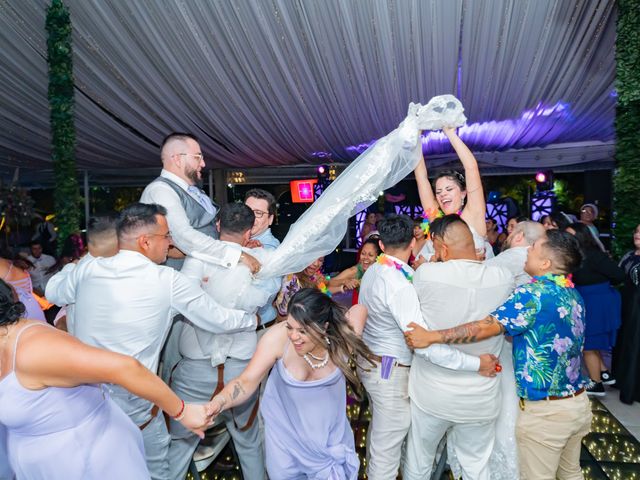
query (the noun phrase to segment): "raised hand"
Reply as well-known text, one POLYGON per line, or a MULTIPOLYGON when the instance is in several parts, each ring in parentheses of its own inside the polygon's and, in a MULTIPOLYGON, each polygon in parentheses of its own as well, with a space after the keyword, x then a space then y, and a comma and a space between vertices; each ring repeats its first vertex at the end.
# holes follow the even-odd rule
POLYGON ((444 127, 443 130, 443 132, 447 137, 456 136, 456 128, 452 127, 444 127))

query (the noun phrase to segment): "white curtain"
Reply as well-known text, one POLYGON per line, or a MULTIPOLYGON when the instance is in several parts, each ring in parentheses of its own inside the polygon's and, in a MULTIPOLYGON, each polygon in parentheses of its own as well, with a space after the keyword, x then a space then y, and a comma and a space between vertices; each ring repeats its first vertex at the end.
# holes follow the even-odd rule
MULTIPOLYGON (((158 145, 165 134, 173 130, 191 131, 200 137, 209 167, 243 167, 298 164, 331 157, 336 162, 352 160, 373 141, 387 134, 403 119, 410 101, 426 103, 432 96, 449 93, 459 96, 470 122, 460 133, 475 152, 507 152, 535 149, 541 166, 559 160, 539 147, 562 145, 573 148, 575 163, 599 159, 614 139, 615 2, 600 0, 232 0, 67 0, 73 24, 78 166, 82 168, 159 167, 158 145)), ((50 168, 45 19, 47 0, 0 0, 0 122, 0 165, 20 165, 30 168, 50 168)), ((424 139, 425 154, 439 156, 450 152, 449 145, 436 133, 424 139)), ((511 155, 500 154, 488 160, 498 165, 519 166, 511 155)))

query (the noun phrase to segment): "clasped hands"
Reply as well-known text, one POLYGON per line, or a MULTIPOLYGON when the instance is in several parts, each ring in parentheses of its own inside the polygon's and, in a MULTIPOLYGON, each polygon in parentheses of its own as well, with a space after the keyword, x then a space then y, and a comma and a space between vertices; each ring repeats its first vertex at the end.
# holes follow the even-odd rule
MULTIPOLYGON (((405 340, 407 344, 411 349, 424 348, 428 347, 433 343, 429 338, 429 332, 421 326, 413 322, 412 322, 407 325, 408 330, 404 331, 405 340)), ((498 358, 492 354, 483 354, 479 356, 480 360, 480 366, 478 372, 480 375, 488 377, 495 377, 502 369, 498 358)))
POLYGON ((219 396, 215 396, 210 402, 203 404, 185 404, 184 416, 180 421, 184 427, 197 435, 202 439, 205 435, 205 431, 213 425, 217 416, 222 412, 222 408, 224 404, 224 400, 219 396))

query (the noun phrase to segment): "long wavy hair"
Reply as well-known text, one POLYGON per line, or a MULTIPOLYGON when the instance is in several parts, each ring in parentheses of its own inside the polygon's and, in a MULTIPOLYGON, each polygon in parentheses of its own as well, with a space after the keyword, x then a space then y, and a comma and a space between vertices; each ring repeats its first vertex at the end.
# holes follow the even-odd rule
POLYGON ((355 333, 345 317, 346 310, 325 294, 314 288, 304 288, 297 292, 289 302, 288 314, 307 329, 311 338, 317 343, 326 346, 331 360, 342 372, 357 394, 361 391, 361 384, 354 367, 355 362, 349 362, 359 356, 370 361, 372 353, 364 342, 355 333))

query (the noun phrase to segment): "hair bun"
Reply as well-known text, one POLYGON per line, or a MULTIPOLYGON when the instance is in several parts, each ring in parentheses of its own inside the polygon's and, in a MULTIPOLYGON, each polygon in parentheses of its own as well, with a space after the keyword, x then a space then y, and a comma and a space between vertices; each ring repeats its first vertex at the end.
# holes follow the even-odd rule
POLYGON ((17 302, 10 305, 3 313, 0 309, 0 324, 11 324, 17 322, 24 314, 26 310, 25 305, 21 302, 17 302))

